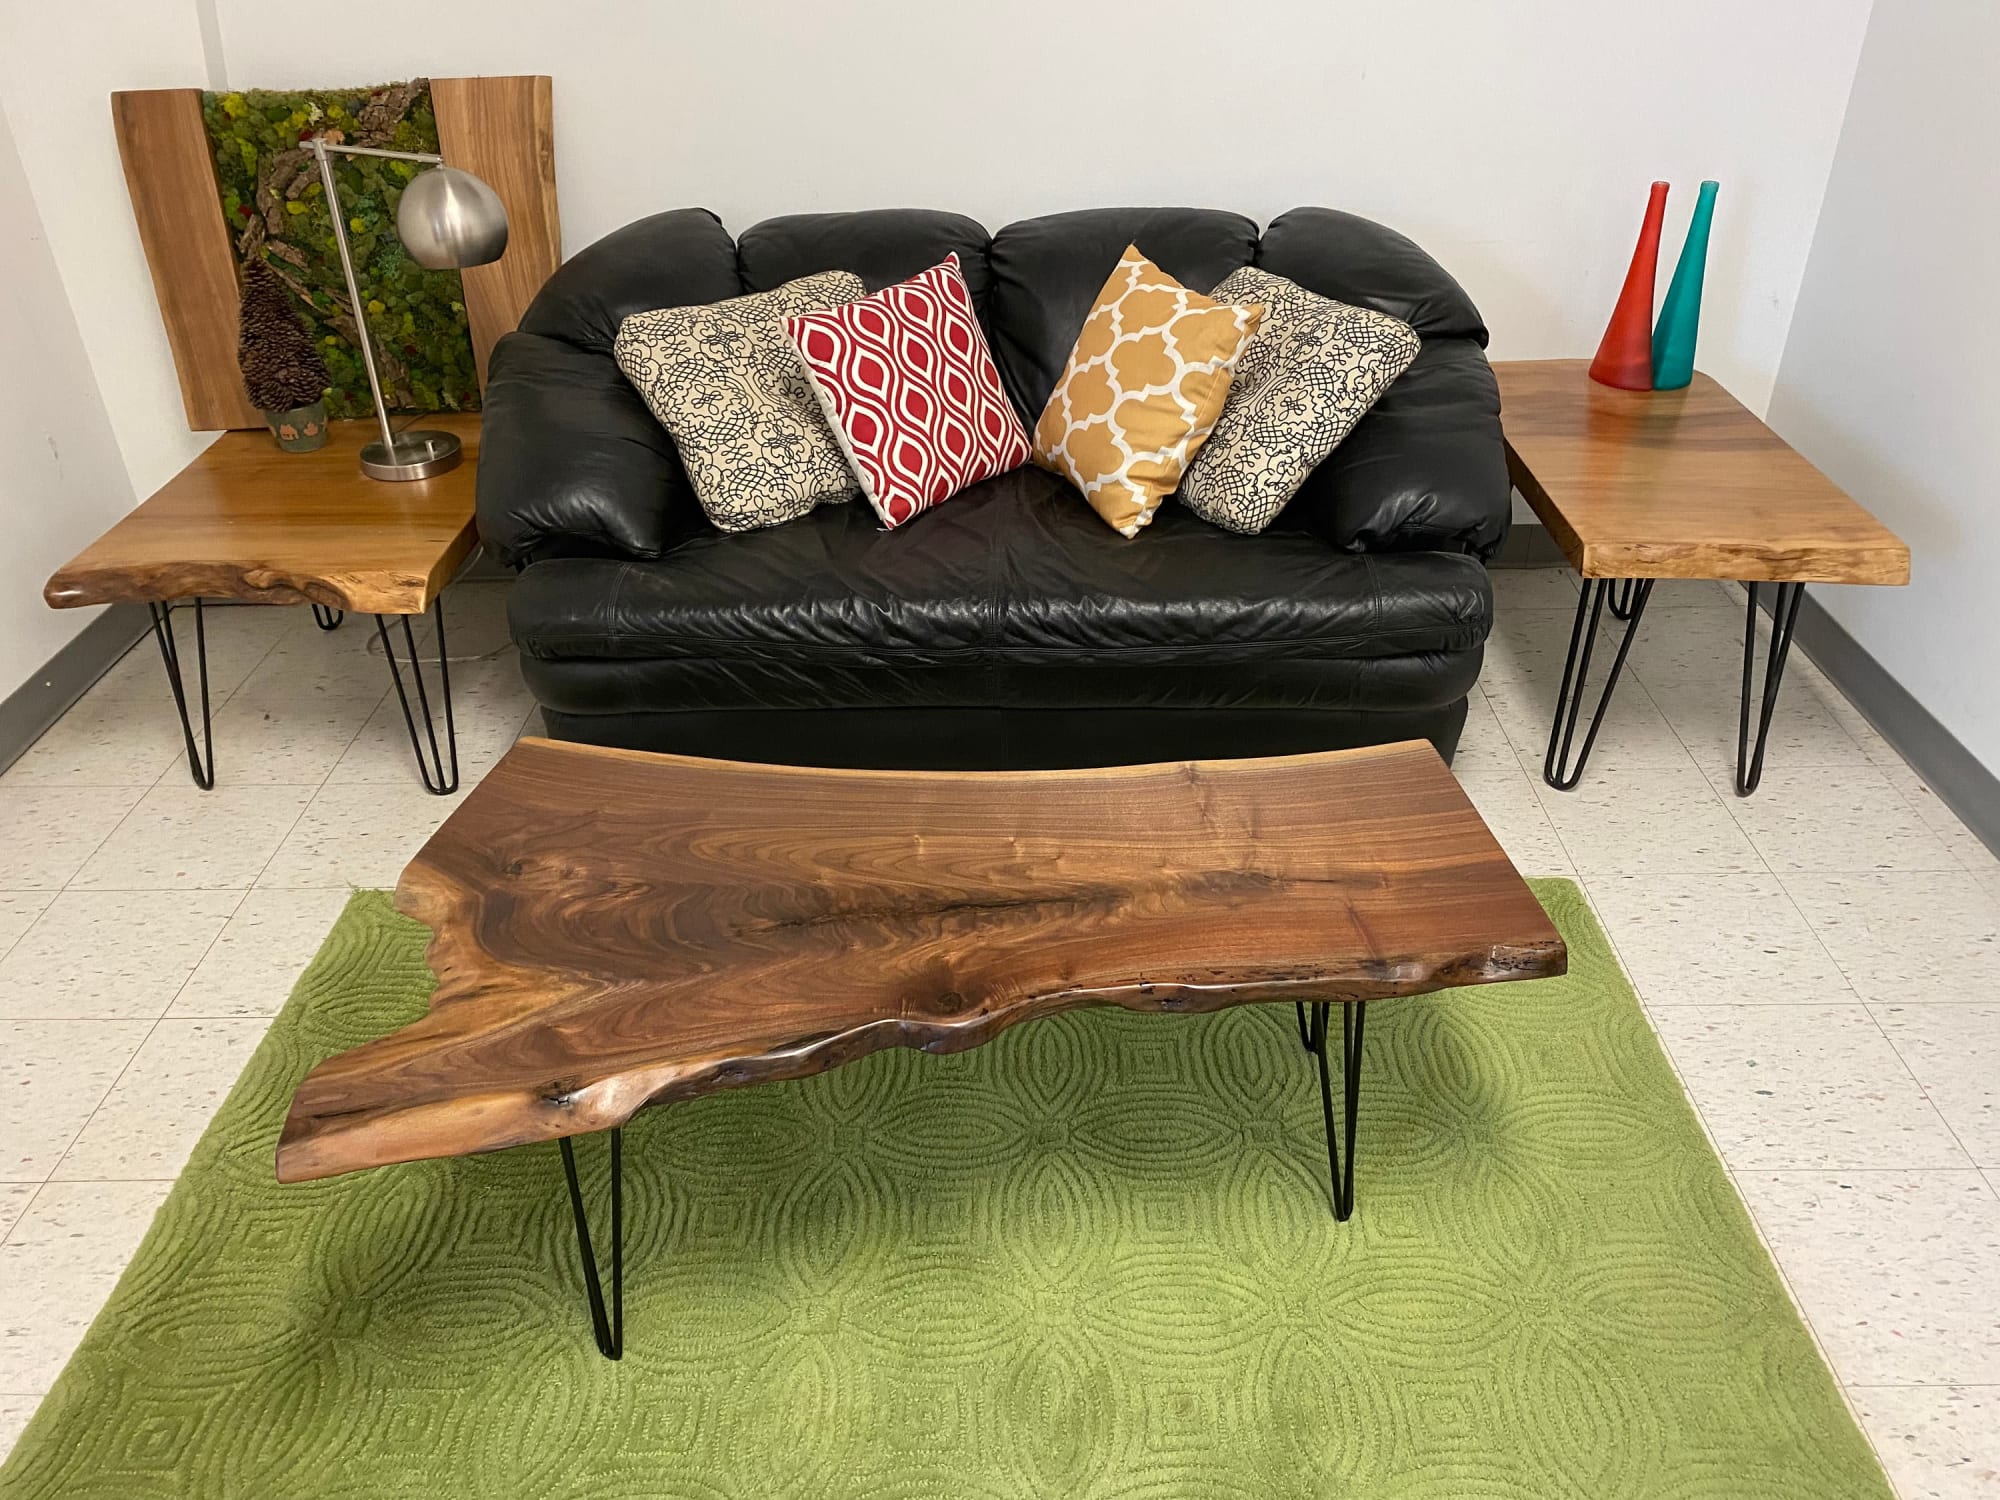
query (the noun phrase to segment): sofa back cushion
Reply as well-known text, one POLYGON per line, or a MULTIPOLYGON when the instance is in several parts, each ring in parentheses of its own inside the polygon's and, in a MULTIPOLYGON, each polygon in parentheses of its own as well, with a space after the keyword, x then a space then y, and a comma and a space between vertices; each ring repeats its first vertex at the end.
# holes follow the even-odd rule
POLYGON ((763 291, 810 274, 832 269, 859 274, 869 294, 913 277, 955 253, 976 309, 984 310, 989 280, 986 228, 964 215, 933 210, 892 209, 789 215, 765 220, 742 232, 737 248, 745 291, 763 291))
POLYGON ((1012 223, 996 233, 988 250, 993 279, 989 317, 996 360, 1010 398, 1030 429, 1038 421, 1097 297, 1128 246, 1134 245, 1171 277, 1204 294, 1230 273, 1252 262, 1257 250, 1257 227, 1248 217, 1222 211, 1182 208, 1117 208, 1071 212, 1012 223))
POLYGON ((559 339, 577 347, 609 357, 623 320, 632 314, 664 307, 711 303, 740 295, 745 289, 738 275, 736 245, 715 215, 704 209, 682 209, 657 214, 625 226, 593 243, 558 268, 528 308, 519 327, 522 332, 559 339))
POLYGON ((1388 314, 1413 327, 1425 343, 1441 338, 1472 338, 1484 347, 1488 333, 1472 300, 1436 260, 1409 238, 1382 225, 1350 213, 1318 207, 1298 207, 1281 215, 1266 228, 1256 254, 1256 265, 1321 296, 1388 314))

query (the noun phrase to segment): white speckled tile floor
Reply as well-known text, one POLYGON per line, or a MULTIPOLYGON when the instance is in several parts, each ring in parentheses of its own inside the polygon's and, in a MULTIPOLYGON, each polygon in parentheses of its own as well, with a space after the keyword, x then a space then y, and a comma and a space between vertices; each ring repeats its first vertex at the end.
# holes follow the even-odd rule
MULTIPOLYGON (((1864 1427, 1905 1499, 2000 1496, 2000 865, 1807 662, 1789 669, 1764 787, 1745 803, 1727 781, 1740 657, 1741 597, 1714 584, 1659 590, 1619 692, 1619 712, 1575 794, 1554 793, 1539 778, 1542 743, 1576 594, 1566 570, 1496 572, 1498 624, 1456 764, 1461 779, 1523 872, 1579 878, 1604 922, 1681 1076, 1864 1427)), ((11 1443, 91 1319, 207 1120, 354 884, 388 884, 452 804, 420 791, 366 620, 321 634, 303 610, 217 609, 209 613, 221 787, 206 795, 189 786, 156 653, 144 641, 0 780, 0 1276, 9 1309, 0 1332, 0 1453, 11 1443)), ((447 595, 468 786, 537 718, 504 637, 504 584, 467 583, 447 595)))

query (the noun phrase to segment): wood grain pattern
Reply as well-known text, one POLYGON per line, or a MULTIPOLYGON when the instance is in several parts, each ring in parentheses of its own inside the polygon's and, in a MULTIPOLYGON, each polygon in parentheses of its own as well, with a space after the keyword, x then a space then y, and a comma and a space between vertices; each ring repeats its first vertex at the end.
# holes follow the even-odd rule
POLYGON ((1910 577, 1907 546, 1706 375, 1697 372, 1690 386, 1678 391, 1637 392, 1608 388, 1587 378, 1588 360, 1496 362, 1511 478, 1581 576, 1596 578, 1688 578, 1904 585, 1910 577))
POLYGON ((246 393, 237 364, 238 298, 236 260, 219 205, 220 197, 201 109, 201 91, 194 88, 113 92, 111 99, 114 127, 133 210, 177 372, 189 427, 196 431, 263 427, 265 421, 246 393))
POLYGON ((357 470, 359 448, 379 435, 374 422, 333 422, 327 446, 311 454, 286 454, 265 431, 225 433, 182 472, 49 578, 43 596, 54 608, 199 596, 276 603, 312 602, 356 612, 410 614, 425 611, 477 542, 473 505, 481 420, 475 413, 419 418, 412 424, 459 434, 466 454, 460 467, 432 479, 397 484, 370 480, 357 470))
POLYGON ((291 1182, 402 1161, 488 1150, 617 1126, 646 1106, 731 1087, 809 1075, 891 1046, 963 1051, 1022 1021, 1088 1005, 1187 1013, 1258 1001, 1366 999, 1563 973, 1563 941, 1432 748, 1424 743, 1269 759, 1027 773, 826 771, 699 760, 533 740, 518 743, 419 852, 399 882, 396 906, 434 929, 427 956, 440 981, 425 1018, 318 1065, 299 1086, 277 1148, 277 1176, 291 1182))
POLYGON ((562 260, 554 167, 553 81, 547 76, 433 78, 432 95, 442 155, 449 164, 472 172, 494 187, 509 215, 509 246, 499 261, 461 273, 478 377, 484 389, 491 349, 500 337, 516 328, 529 303, 562 260))

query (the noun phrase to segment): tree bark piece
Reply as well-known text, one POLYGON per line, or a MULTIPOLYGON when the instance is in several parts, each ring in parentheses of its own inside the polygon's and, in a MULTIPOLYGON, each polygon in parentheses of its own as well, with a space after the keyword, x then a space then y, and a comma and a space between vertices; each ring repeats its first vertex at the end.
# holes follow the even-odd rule
POLYGON ((868 772, 748 765, 524 740, 474 789, 404 871, 395 904, 434 930, 427 956, 440 981, 425 1018, 318 1065, 299 1086, 277 1150, 277 1177, 294 1182, 400 1161, 488 1150, 618 1126, 645 1106, 741 1085, 807 1076, 894 1045, 947 1053, 979 1045, 1015 1023, 1093 1004, 1188 1014, 1245 1002, 1368 999, 1564 973, 1563 941, 1432 748, 1423 743, 1282 758, 1031 773, 868 772))

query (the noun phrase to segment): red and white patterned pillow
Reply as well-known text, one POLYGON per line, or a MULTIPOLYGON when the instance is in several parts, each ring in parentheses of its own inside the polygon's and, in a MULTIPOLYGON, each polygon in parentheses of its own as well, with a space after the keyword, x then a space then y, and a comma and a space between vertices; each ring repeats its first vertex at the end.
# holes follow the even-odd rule
POLYGON ((915 277, 843 306, 790 317, 785 321, 829 423, 884 527, 898 526, 971 484, 1021 466, 1031 455, 1027 436, 1003 389, 955 254, 915 277))

